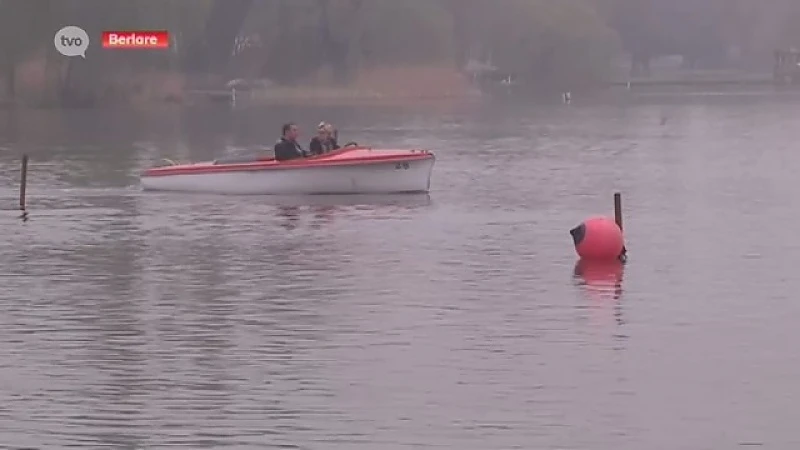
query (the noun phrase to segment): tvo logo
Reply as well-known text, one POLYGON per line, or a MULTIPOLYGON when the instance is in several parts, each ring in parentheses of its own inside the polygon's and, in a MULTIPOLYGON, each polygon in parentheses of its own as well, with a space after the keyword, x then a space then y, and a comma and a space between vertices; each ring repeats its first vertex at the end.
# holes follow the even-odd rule
POLYGON ((84 58, 90 42, 88 34, 82 28, 75 26, 67 26, 57 31, 54 37, 54 45, 57 51, 61 54, 69 57, 80 56, 84 58))

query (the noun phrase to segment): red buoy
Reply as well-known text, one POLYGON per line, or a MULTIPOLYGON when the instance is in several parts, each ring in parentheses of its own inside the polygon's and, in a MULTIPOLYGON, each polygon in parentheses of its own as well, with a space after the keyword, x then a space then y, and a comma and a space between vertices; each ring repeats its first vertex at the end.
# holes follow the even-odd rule
POLYGON ((577 254, 583 259, 595 261, 606 260, 604 261, 618 260, 624 257, 624 240, 621 228, 614 220, 606 217, 593 217, 588 219, 578 226, 570 230, 577 254))

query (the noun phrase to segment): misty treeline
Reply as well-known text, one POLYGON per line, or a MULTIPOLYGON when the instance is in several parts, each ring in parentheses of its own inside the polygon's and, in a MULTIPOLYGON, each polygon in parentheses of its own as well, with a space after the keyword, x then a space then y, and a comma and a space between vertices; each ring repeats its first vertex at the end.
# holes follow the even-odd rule
MULTIPOLYGON (((149 73, 176 73, 186 77, 215 74, 221 78, 266 78, 284 84, 301 83, 325 69, 333 83, 346 84, 368 68, 410 65, 448 65, 460 71, 470 59, 489 63, 527 85, 561 88, 592 84, 606 77, 617 55, 632 55, 634 62, 646 68, 653 57, 679 53, 689 65, 704 67, 725 65, 734 51, 740 63, 749 62, 767 67, 774 49, 800 45, 800 0, 781 0, 0 0, 0 72, 7 97, 19 90, 20 78, 41 77, 39 95, 56 102, 117 95, 118 86, 149 73), (103 30, 167 29, 173 35, 171 51, 102 50, 97 42, 103 30), (80 25, 94 40, 86 59, 61 57, 53 50, 53 33, 64 25, 80 25)), ((146 80, 134 85, 134 89, 146 89, 146 80)))
POLYGON ((632 59, 636 69, 646 69, 652 58, 664 55, 682 55, 686 67, 711 68, 732 65, 770 70, 774 51, 800 47, 800 1, 790 0, 596 0, 602 7, 608 24, 617 31, 623 45, 623 49, 632 59))

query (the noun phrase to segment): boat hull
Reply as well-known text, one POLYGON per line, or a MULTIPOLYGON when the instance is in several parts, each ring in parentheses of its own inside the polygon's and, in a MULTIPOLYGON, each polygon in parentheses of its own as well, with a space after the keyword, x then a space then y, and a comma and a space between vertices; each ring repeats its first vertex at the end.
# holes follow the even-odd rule
POLYGON ((268 162, 221 165, 210 163, 152 169, 141 176, 141 185, 144 190, 245 195, 299 195, 336 194, 379 194, 428 192, 435 159, 434 154, 424 153, 386 155, 373 158, 345 157, 295 161, 280 163, 268 162))

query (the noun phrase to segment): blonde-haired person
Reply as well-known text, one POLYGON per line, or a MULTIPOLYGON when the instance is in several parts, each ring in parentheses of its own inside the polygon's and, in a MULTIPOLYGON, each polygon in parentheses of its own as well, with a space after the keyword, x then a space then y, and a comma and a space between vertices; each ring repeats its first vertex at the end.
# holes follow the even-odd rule
POLYGON ((309 150, 312 155, 320 155, 340 148, 337 142, 334 129, 331 124, 321 121, 317 128, 317 134, 311 141, 309 145, 309 150))

